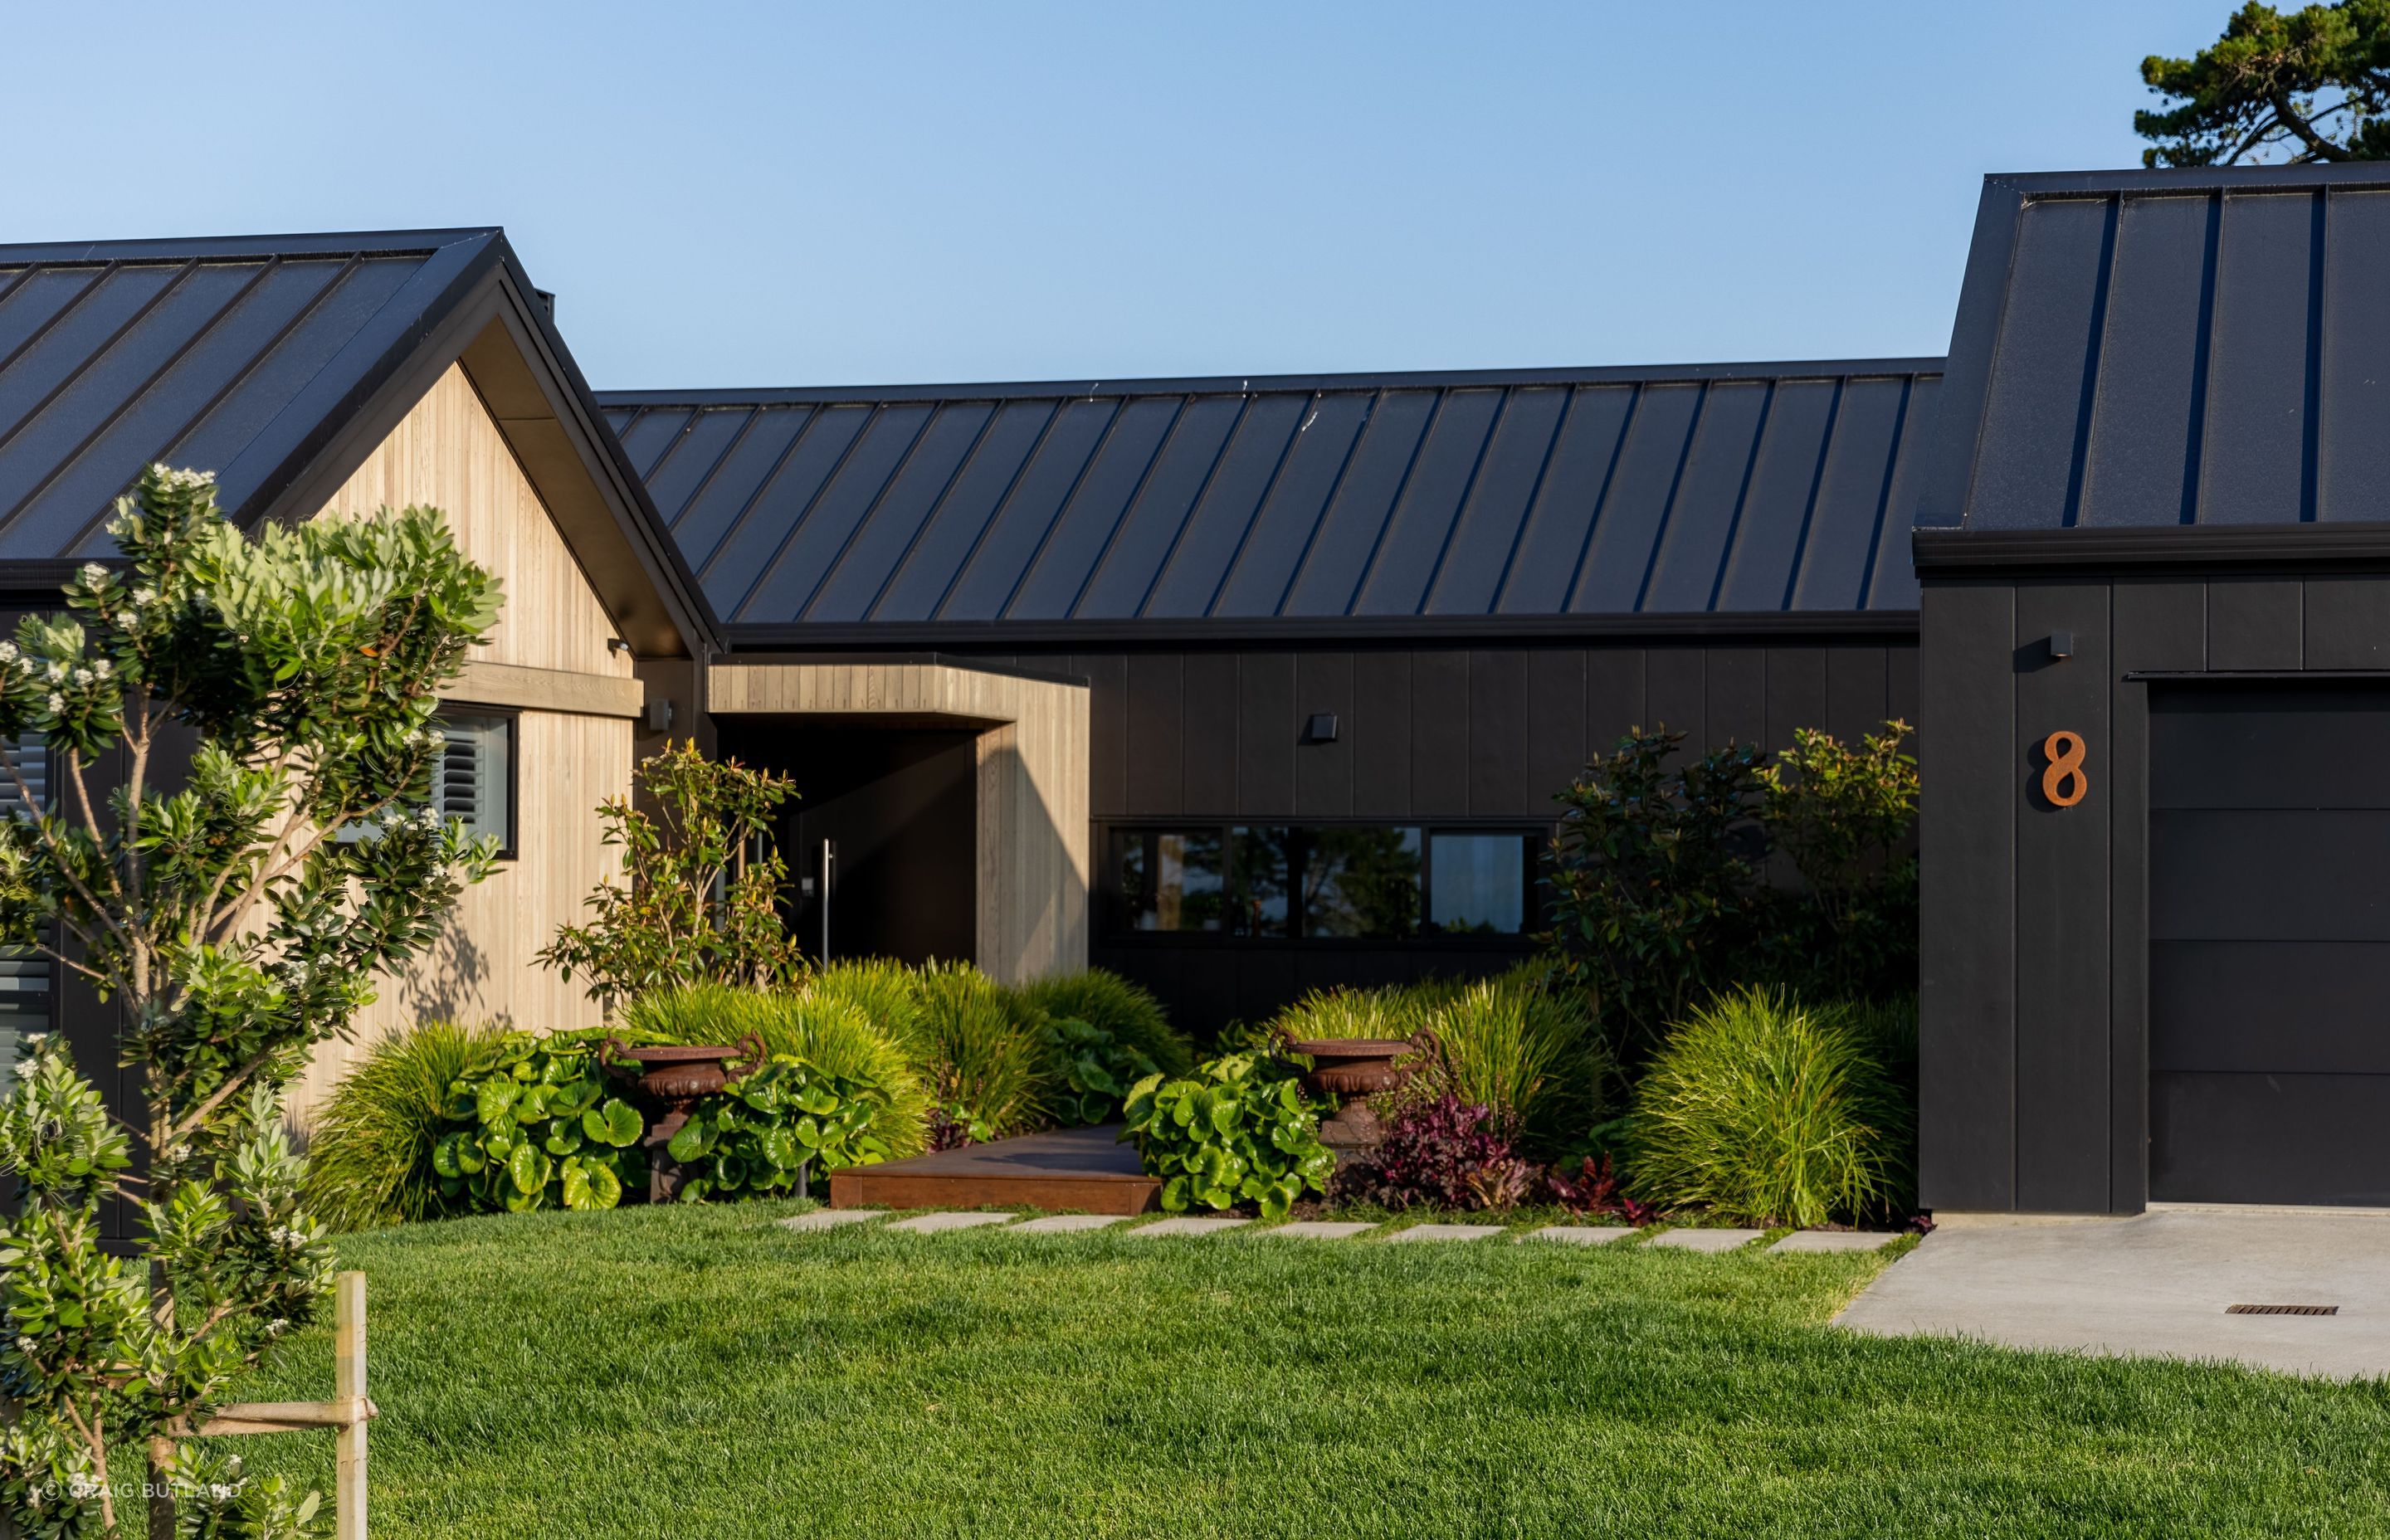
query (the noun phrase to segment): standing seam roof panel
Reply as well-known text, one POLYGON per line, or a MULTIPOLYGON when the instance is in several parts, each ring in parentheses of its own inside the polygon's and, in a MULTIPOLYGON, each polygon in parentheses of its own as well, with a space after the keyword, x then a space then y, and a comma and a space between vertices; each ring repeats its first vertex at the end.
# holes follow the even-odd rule
POLYGON ((1851 608, 1865 584, 1881 609, 1907 580, 1907 507, 1881 507, 1909 438, 1908 400, 1929 391, 1938 362, 1902 359, 1872 365, 1733 366, 1673 370, 1363 377, 734 393, 608 394, 612 419, 725 619, 733 625, 1108 621, 1851 608), (1838 389, 1868 406, 1844 438, 1824 439, 1838 389), (735 433, 718 426, 664 451, 704 413, 750 425, 735 433))

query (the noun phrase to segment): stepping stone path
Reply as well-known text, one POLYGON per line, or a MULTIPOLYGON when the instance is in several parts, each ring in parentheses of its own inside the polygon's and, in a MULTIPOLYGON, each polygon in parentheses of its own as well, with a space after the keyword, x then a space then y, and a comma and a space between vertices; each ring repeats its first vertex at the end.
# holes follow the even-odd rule
POLYGON ((1252 1221, 1238 1217, 1180 1216, 1140 1226, 1124 1233, 1139 1238, 1204 1236, 1248 1225, 1252 1221))
POLYGON ((1604 1246, 1635 1237, 1642 1232, 1635 1228, 1625 1226, 1555 1226, 1544 1227, 1532 1232, 1524 1238, 1545 1240, 1582 1246, 1604 1246))
POLYGON ((1785 1237, 1768 1249, 1771 1253, 1809 1253, 1870 1251, 1877 1250, 1898 1238, 1897 1235, 1876 1232, 1804 1230, 1785 1237))
POLYGON ((991 1213, 947 1211, 929 1213, 893 1223, 887 1227, 892 1230, 924 1234, 1007 1224, 1017 1216, 1009 1213, 991 1213))
POLYGON ((1064 1214, 1046 1216, 1031 1220, 1015 1226, 1016 1233, 1053 1234, 1058 1233, 1074 1233, 1105 1228, 1124 1223, 1125 1215, 1064 1214))
POLYGON ((1765 1232, 1759 1229, 1728 1228, 1679 1228, 1664 1232, 1647 1243, 1651 1246, 1685 1249, 1706 1252, 1716 1252, 1733 1250, 1760 1238, 1765 1232))
POLYGON ((1315 1239, 1338 1239, 1348 1238, 1378 1227, 1373 1222, 1300 1221, 1281 1226, 1260 1233, 1266 1236, 1315 1239))
POLYGON ((870 1209, 842 1210, 821 1209, 779 1221, 780 1226, 793 1231, 805 1232, 825 1231, 847 1226, 879 1220, 886 1217, 886 1211, 870 1209))
POLYGON ((1424 1224, 1401 1230, 1390 1238, 1393 1241, 1405 1242, 1471 1241, 1503 1234, 1505 1226, 1447 1224, 1424 1224))

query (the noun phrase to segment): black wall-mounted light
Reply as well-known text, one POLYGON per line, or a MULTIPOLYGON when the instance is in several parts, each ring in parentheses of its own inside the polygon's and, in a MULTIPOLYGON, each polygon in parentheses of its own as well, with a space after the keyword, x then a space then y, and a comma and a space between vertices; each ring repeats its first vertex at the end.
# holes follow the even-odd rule
POLYGON ((1328 744, 1337 741, 1339 733, 1339 718, 1334 712, 1319 712, 1309 715, 1303 741, 1309 744, 1328 744))
POLYGON ((2051 633, 2048 640, 2049 654, 2052 660, 2062 660, 2071 657, 2075 651, 2074 637, 2070 632, 2060 631, 2051 633))

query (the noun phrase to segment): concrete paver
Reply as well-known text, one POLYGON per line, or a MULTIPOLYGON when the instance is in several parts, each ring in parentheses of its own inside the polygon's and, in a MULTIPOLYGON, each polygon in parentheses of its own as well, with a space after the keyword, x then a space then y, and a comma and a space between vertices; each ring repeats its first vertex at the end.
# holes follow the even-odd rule
POLYGON ((944 1211, 925 1213, 893 1223, 887 1227, 892 1230, 925 1234, 1007 1224, 1016 1216, 1008 1213, 944 1211))
POLYGON ((886 1217, 886 1211, 868 1209, 838 1210, 821 1209, 779 1221, 780 1227, 800 1232, 815 1232, 879 1220, 886 1217))
POLYGON ((1394 1242, 1452 1242, 1480 1240, 1503 1234, 1506 1227, 1499 1226, 1441 1224, 1424 1224, 1401 1230, 1388 1238, 1394 1242))
POLYGON ((1677 1228, 1663 1232, 1647 1242, 1651 1246, 1690 1250, 1705 1252, 1720 1252, 1734 1250, 1760 1238, 1765 1232, 1758 1229, 1734 1228, 1677 1228))
POLYGON ((1058 1233, 1074 1233, 1102 1229, 1124 1223, 1126 1215, 1066 1214, 1045 1216, 1029 1220, 1015 1226, 1016 1233, 1051 1234, 1058 1233))
POLYGON ((2012 1346, 2201 1360, 2231 1360, 2294 1373, 2345 1378, 2390 1374, 2390 1214, 2331 1210, 2184 1205, 2115 1220, 1945 1214, 1919 1247, 1886 1269, 1837 1319, 1844 1328, 1882 1335, 1959 1335, 2012 1346), (2225 1312, 2231 1303, 2338 1304, 2336 1315, 2231 1315, 2225 1312))
POLYGON ((1374 1222, 1343 1222, 1313 1220, 1293 1222, 1257 1233, 1265 1236, 1298 1238, 1325 1239, 1350 1238, 1379 1227, 1374 1222))
POLYGON ((1524 1238, 1551 1241, 1584 1246, 1600 1246, 1611 1245, 1636 1236, 1642 1232, 1630 1226, 1551 1226, 1530 1232, 1524 1238))
POLYGON ((1140 1238, 1162 1237, 1190 1237, 1210 1235, 1248 1225, 1252 1221, 1240 1217, 1220 1216, 1176 1216, 1137 1227, 1124 1233, 1140 1238))

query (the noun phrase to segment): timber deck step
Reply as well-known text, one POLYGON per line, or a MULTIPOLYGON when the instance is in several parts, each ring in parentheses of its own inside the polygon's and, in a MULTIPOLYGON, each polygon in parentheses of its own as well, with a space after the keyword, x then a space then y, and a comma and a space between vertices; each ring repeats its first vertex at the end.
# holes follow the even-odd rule
POLYGON ((878 1164, 841 1169, 830 1175, 830 1204, 833 1209, 1028 1207, 1106 1214, 1138 1214, 1158 1208, 1161 1183, 1142 1171, 1134 1146, 1119 1142, 1121 1124, 1028 1135, 878 1164))

